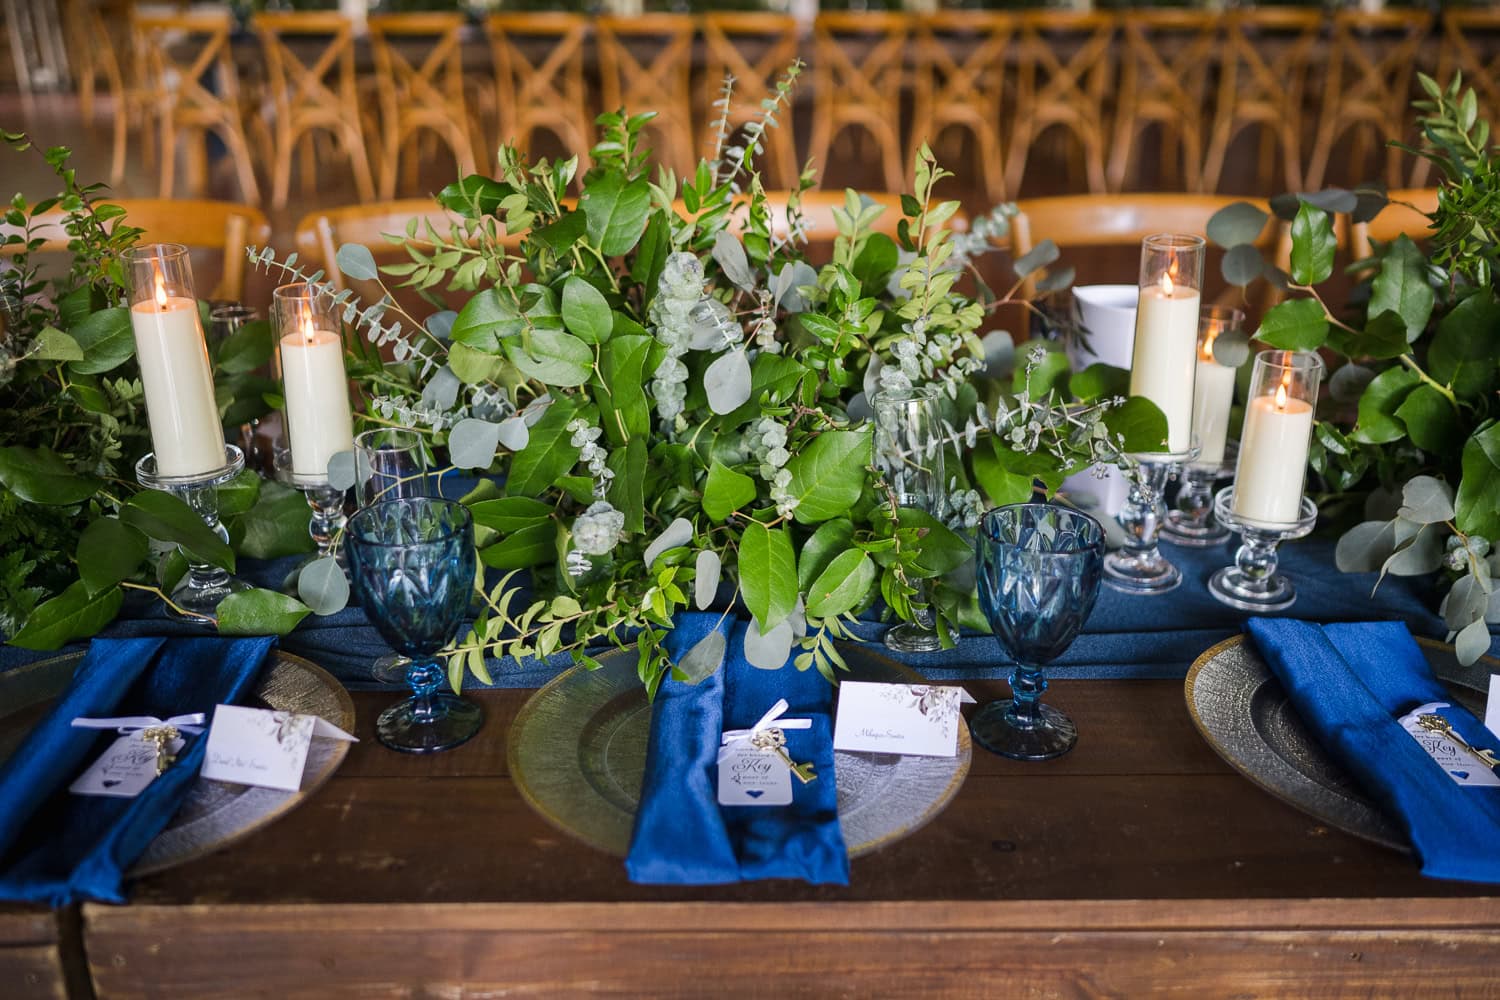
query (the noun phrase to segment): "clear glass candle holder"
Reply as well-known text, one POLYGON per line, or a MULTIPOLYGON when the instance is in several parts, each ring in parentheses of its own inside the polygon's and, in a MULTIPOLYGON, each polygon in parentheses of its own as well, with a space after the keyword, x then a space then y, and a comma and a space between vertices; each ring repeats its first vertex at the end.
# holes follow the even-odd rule
MULTIPOLYGON (((180 476, 162 475, 154 453, 141 457, 136 466, 137 480, 148 489, 169 492, 188 505, 214 534, 227 544, 229 540, 228 531, 219 519, 218 487, 235 478, 244 467, 243 454, 237 447, 227 444, 221 457, 221 467, 202 473, 180 476)), ((215 612, 219 602, 232 594, 251 589, 251 585, 234 576, 220 566, 195 560, 184 552, 188 568, 171 592, 168 613, 175 618, 209 624, 216 623, 215 612)))
POLYGON ((1239 333, 1243 329, 1244 313, 1231 307, 1208 306, 1201 309, 1193 404, 1193 434, 1199 445, 1199 456, 1183 470, 1175 508, 1168 513, 1162 535, 1173 544, 1194 547, 1207 547, 1227 541, 1230 531, 1215 519, 1213 511, 1213 486, 1218 478, 1232 474, 1232 468, 1226 468, 1227 433, 1234 396, 1236 368, 1219 364, 1214 358, 1214 344, 1222 335, 1239 333))
MULTIPOLYGON (((907 390, 881 390, 870 399, 875 418, 874 459, 899 507, 917 508, 938 517, 942 510, 946 480, 941 436, 942 422, 940 393, 933 386, 907 390)), ((943 646, 930 605, 926 582, 912 581, 919 591, 910 601, 913 620, 895 626, 886 631, 883 642, 888 649, 901 653, 936 652, 943 646)))

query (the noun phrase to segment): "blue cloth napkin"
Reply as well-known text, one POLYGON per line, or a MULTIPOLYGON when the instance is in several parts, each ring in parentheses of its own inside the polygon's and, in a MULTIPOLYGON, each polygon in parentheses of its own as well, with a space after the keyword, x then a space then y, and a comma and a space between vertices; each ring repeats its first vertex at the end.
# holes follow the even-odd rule
POLYGON ((189 734, 176 763, 134 799, 71 795, 66 788, 119 734, 71 727, 74 717, 170 716, 200 712, 210 715, 216 704, 235 702, 248 694, 275 638, 157 638, 95 639, 56 707, 27 737, 0 773, 0 900, 31 901, 59 906, 86 899, 122 904, 124 874, 175 814, 201 766, 205 740, 189 734))
POLYGON ((1428 877, 1500 884, 1500 788, 1457 785, 1400 725, 1397 720, 1422 704, 1448 702, 1441 713, 1470 745, 1500 751, 1500 741, 1452 699, 1430 671, 1423 653, 1402 622, 1372 622, 1325 625, 1286 619, 1253 618, 1246 627, 1308 727, 1408 832, 1428 877))
POLYGON ((650 884, 710 885, 765 878, 798 878, 813 884, 848 884, 848 858, 838 818, 832 742, 832 686, 815 671, 796 671, 790 664, 772 672, 755 668, 743 657, 743 642, 747 623, 708 613, 679 614, 665 642, 674 662, 715 628, 728 637, 728 649, 721 669, 695 686, 665 678, 655 698, 642 792, 626 866, 631 881, 650 884), (780 697, 789 702, 786 718, 811 718, 813 726, 806 730, 785 730, 788 754, 797 762, 813 762, 818 778, 807 785, 792 778, 793 804, 781 807, 719 806, 717 799, 717 757, 724 730, 751 728, 780 697))

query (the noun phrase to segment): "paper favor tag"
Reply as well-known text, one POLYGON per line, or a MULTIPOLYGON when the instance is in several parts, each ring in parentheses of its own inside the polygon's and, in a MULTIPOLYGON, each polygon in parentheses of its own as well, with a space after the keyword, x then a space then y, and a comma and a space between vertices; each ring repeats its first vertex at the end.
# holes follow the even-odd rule
POLYGON ((1423 729, 1417 722, 1418 717, 1425 714, 1438 714, 1439 709, 1449 707, 1448 703, 1427 703, 1400 718, 1400 724, 1453 781, 1461 786, 1500 787, 1500 775, 1444 734, 1423 729))
POLYGON ((217 705, 208 735, 201 775, 210 779, 290 791, 299 789, 312 738, 316 736, 354 741, 354 737, 316 716, 237 706, 217 705))
POLYGON ((974 703, 973 698, 960 686, 844 681, 840 683, 834 742, 835 750, 888 753, 922 756, 952 757, 956 755, 961 703, 974 703))
POLYGON ((747 742, 731 744, 718 764, 718 801, 720 805, 741 806, 775 806, 791 804, 793 800, 791 771, 777 754, 755 748, 747 742))
POLYGON ((1486 728, 1495 736, 1500 737, 1500 674, 1492 674, 1488 691, 1485 719, 1486 728))
MULTIPOLYGON (((120 736, 68 787, 72 794, 132 798, 138 796, 157 776, 157 754, 155 744, 142 739, 138 732, 120 736)), ((186 741, 180 738, 171 742, 167 750, 174 755, 180 752, 186 741)))

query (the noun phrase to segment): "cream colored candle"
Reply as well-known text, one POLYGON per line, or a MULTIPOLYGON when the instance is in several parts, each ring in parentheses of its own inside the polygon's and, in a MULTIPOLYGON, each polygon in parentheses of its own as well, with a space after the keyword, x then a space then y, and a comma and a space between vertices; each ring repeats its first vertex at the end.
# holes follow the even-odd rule
POLYGON ((1294 523, 1299 517, 1313 418, 1313 407, 1309 402, 1289 396, 1287 382, 1283 380, 1274 394, 1258 395, 1250 401, 1242 433, 1233 504, 1235 514, 1248 520, 1274 524, 1294 523))
POLYGON ((1218 364, 1209 357, 1206 361, 1202 356, 1202 351, 1196 365, 1192 427, 1201 451, 1193 464, 1211 467, 1222 465, 1235 383, 1235 370, 1218 364))
POLYGON ((143 386, 153 449, 158 475, 168 477, 197 476, 222 468, 226 463, 226 451, 210 365, 196 302, 192 298, 169 296, 158 272, 154 296, 131 306, 131 321, 143 386))
POLYGON ((292 454, 293 473, 299 477, 326 477, 328 461, 333 454, 353 449, 352 413, 349 401, 341 338, 334 332, 312 328, 310 316, 304 316, 301 328, 282 336, 280 349, 288 428, 292 454))
POLYGON ((1173 285, 1170 277, 1164 272, 1158 284, 1141 288, 1138 301, 1129 394, 1148 398, 1166 414, 1168 426, 1167 452, 1185 452, 1191 443, 1200 295, 1196 289, 1173 285))

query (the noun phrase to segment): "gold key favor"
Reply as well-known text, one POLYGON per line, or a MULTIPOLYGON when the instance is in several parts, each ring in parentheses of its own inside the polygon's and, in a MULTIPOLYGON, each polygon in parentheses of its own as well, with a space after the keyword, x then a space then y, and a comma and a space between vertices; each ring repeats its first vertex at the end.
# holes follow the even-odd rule
POLYGON ((1490 768, 1500 766, 1500 761, 1493 752, 1485 748, 1476 748, 1470 744, 1454 730, 1449 722, 1438 714, 1423 714, 1417 718, 1418 725, 1428 731, 1442 734, 1490 768))
POLYGON ((160 776, 175 760, 175 754, 170 750, 171 744, 180 736, 179 729, 170 725, 154 726, 141 730, 141 738, 155 747, 156 774, 160 776))
POLYGON ((804 784, 817 779, 812 762, 798 764, 792 760, 785 750, 786 739, 783 731, 777 727, 758 731, 751 737, 751 744, 758 749, 776 753, 786 764, 793 774, 804 784))

